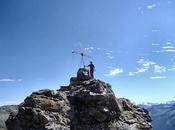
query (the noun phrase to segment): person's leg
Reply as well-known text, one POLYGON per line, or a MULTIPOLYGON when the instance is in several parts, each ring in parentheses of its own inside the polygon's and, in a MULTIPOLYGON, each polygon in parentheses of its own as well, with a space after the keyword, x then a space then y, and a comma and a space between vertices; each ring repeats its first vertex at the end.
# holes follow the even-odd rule
POLYGON ((94 73, 95 72, 91 71, 91 77, 94 78, 94 73))

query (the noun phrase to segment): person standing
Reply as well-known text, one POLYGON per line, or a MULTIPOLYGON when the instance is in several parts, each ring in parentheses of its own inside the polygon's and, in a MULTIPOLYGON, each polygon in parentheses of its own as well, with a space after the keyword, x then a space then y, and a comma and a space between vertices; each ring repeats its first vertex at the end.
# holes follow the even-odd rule
POLYGON ((95 65, 94 67, 92 60, 88 66, 90 70, 88 71, 90 71, 89 76, 93 78, 94 78, 95 65))

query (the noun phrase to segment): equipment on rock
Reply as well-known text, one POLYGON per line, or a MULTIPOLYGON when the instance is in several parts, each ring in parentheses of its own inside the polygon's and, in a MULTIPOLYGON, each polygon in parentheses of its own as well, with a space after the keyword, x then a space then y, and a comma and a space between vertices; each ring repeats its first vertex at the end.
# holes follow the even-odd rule
POLYGON ((72 51, 73 54, 77 54, 81 56, 80 63, 80 68, 81 68, 83 64, 83 68, 85 68, 85 64, 84 57, 86 57, 90 58, 92 57, 82 52, 76 51, 72 51))

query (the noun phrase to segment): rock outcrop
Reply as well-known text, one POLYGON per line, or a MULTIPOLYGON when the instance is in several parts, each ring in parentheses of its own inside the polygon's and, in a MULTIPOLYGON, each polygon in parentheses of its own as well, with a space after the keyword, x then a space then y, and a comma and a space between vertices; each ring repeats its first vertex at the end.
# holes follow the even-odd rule
POLYGON ((5 123, 5 122, 8 118, 10 114, 11 113, 17 111, 18 106, 14 105, 9 105, 5 106, 0 106, 0 130, 7 130, 5 123))
POLYGON ((151 130, 152 128, 151 123, 151 119, 146 109, 137 106, 132 104, 129 100, 125 99, 120 99, 116 98, 112 90, 110 85, 106 83, 99 80, 93 79, 86 76, 77 76, 77 78, 71 78, 70 85, 68 86, 63 86, 58 90, 55 91, 51 90, 42 90, 37 92, 33 92, 30 96, 26 98, 24 102, 19 107, 18 112, 11 114, 6 122, 8 130, 151 130))

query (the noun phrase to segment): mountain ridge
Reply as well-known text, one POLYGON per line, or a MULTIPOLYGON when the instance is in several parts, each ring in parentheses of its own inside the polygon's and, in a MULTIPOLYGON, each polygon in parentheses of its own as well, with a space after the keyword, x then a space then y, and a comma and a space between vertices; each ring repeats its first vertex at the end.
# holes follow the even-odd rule
POLYGON ((59 90, 51 90, 47 89, 34 92, 24 100, 24 102, 19 105, 18 111, 11 113, 6 123, 8 130, 152 130, 151 122, 151 118, 147 110, 131 103, 128 99, 120 98, 116 98, 111 85, 100 80, 94 79, 83 73, 83 71, 78 71, 77 77, 71 77, 69 86, 61 86, 59 90))
POLYGON ((174 101, 170 101, 170 102, 158 104, 157 105, 145 106, 145 108, 149 111, 151 118, 152 116, 152 121, 153 129, 156 130, 174 130, 175 126, 175 103, 174 101))

